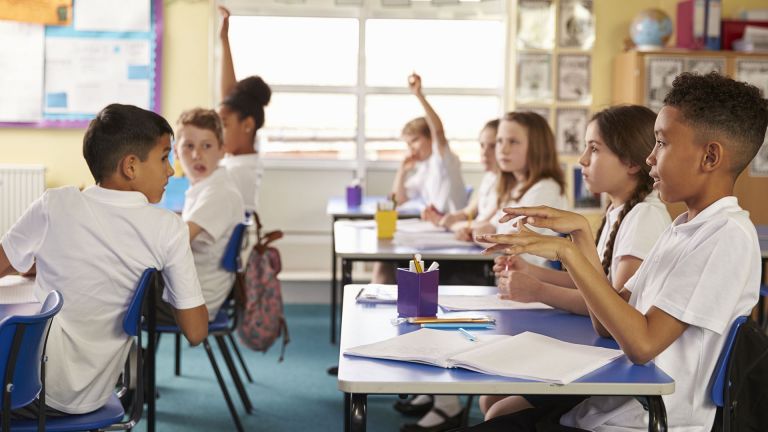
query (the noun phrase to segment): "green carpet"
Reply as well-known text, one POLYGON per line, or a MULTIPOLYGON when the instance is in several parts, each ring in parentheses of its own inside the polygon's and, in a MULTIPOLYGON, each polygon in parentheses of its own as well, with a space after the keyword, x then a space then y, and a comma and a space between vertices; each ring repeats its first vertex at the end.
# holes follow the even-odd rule
MULTIPOLYGON (((254 406, 254 412, 247 416, 226 370, 222 372, 230 385, 230 391, 246 431, 343 431, 343 393, 337 390, 336 377, 327 375, 326 369, 338 361, 338 346, 329 344, 329 305, 294 305, 285 306, 286 315, 291 337, 283 363, 277 363, 280 346, 274 345, 267 354, 242 349, 254 380, 254 384, 246 383, 246 388, 254 406)), ((182 376, 176 377, 173 373, 173 338, 166 334, 160 343, 157 359, 157 384, 160 397, 157 401, 157 431, 165 432, 182 431, 234 431, 234 426, 206 355, 203 348, 184 346, 182 356, 182 376)), ((391 408, 397 396, 388 395, 368 397, 368 431, 397 431, 402 422, 415 420, 403 417, 391 408)), ((472 424, 480 421, 480 414, 475 405, 472 414, 472 424)), ((135 430, 146 431, 146 423, 141 421, 135 430)), ((211 341, 214 351, 219 355, 215 342, 211 341)), ((223 360, 218 357, 220 367, 225 368, 223 360)))

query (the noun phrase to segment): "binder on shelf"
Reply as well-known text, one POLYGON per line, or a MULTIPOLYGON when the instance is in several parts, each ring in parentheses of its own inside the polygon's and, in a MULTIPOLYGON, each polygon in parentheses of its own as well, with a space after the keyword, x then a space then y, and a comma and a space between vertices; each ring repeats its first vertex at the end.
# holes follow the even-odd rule
POLYGON ((706 0, 706 8, 705 19, 706 23, 705 38, 705 45, 708 50, 721 50, 721 11, 722 9, 721 0, 706 0))
POLYGON ((706 5, 707 0, 683 0, 677 4, 676 29, 676 39, 678 48, 691 49, 703 49, 705 45, 706 5))

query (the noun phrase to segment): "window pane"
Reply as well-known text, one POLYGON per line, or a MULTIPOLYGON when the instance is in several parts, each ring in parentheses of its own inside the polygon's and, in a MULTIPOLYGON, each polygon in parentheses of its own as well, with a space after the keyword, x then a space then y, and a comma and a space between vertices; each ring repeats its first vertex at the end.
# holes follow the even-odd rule
POLYGON ((234 62, 236 76, 238 80, 251 75, 260 75, 269 85, 332 85, 355 86, 357 81, 358 19, 341 18, 309 18, 242 16, 233 16, 230 21, 230 41, 234 62))
POLYGON ((415 70, 422 76, 425 86, 434 87, 477 88, 497 88, 502 86, 505 36, 503 22, 486 20, 415 20, 393 19, 370 19, 366 23, 366 85, 373 86, 407 87, 407 76, 415 70))
POLYGON ((275 153, 296 152, 296 157, 328 157, 329 152, 334 152, 333 158, 354 159, 354 144, 357 124, 356 103, 356 96, 348 94, 280 93, 274 93, 270 102, 266 109, 266 127, 260 134, 263 140, 261 150, 270 156, 282 157, 275 153), (339 144, 343 148, 336 148, 339 144), (318 155, 311 155, 312 151, 318 155), (313 146, 317 148, 307 148, 313 146))
MULTIPOLYGON (((498 117, 501 110, 501 98, 494 96, 453 96, 436 95, 428 96, 428 100, 442 120, 446 135, 450 142, 451 148, 466 161, 479 161, 479 150, 477 146, 477 136, 487 121, 498 117)), ((390 160, 402 158, 405 151, 405 145, 400 139, 402 127, 409 120, 424 115, 424 110, 413 95, 371 95, 366 98, 366 157, 371 160, 390 160)))

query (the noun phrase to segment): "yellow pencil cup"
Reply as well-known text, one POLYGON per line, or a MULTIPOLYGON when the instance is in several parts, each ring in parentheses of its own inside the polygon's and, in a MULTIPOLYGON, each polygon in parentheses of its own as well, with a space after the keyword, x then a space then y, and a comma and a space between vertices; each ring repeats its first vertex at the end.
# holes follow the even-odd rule
POLYGON ((375 218, 377 229, 377 237, 383 239, 393 238, 397 222, 397 210, 377 210, 375 214, 375 218))

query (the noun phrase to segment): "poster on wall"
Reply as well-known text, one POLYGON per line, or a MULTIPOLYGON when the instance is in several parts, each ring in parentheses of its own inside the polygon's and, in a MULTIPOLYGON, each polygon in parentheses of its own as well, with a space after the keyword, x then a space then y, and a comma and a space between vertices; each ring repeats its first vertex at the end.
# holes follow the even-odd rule
POLYGON ((738 81, 743 81, 758 87, 763 93, 763 95, 768 95, 768 61, 752 60, 743 60, 739 59, 736 63, 736 75, 735 79, 738 81))
POLYGON ((558 108, 556 112, 556 143, 558 154, 567 155, 576 155, 580 154, 583 146, 582 144, 584 139, 589 113, 588 109, 584 108, 558 108))
POLYGON ((590 67, 590 55, 558 55, 558 69, 557 92, 558 100, 565 101, 575 101, 585 103, 589 103, 591 96, 590 67))
POLYGON ((517 101, 550 101, 552 97, 552 56, 549 54, 527 53, 521 53, 518 57, 516 96, 517 101))
POLYGON ((595 29, 593 9, 593 4, 592 0, 561 0, 560 4, 559 23, 558 27, 559 33, 559 46, 565 48, 575 48, 585 50, 591 49, 594 44, 595 36, 595 29))
POLYGON ((554 48, 555 18, 555 8, 553 0, 520 0, 517 7, 518 8, 517 33, 516 41, 518 49, 542 49, 546 50, 554 48))
POLYGON ((768 177, 768 135, 767 133, 762 145, 757 154, 750 164, 749 175, 753 177, 768 177))
POLYGON ((725 66, 726 62, 724 58, 702 57, 694 57, 686 59, 686 71, 703 75, 712 72, 716 72, 721 74, 725 73, 725 66))
POLYGON ((646 58, 646 86, 645 105, 657 113, 663 106, 663 101, 667 93, 671 90, 673 81, 679 74, 683 72, 684 63, 684 59, 680 58, 664 57, 654 57, 650 56, 646 58))

